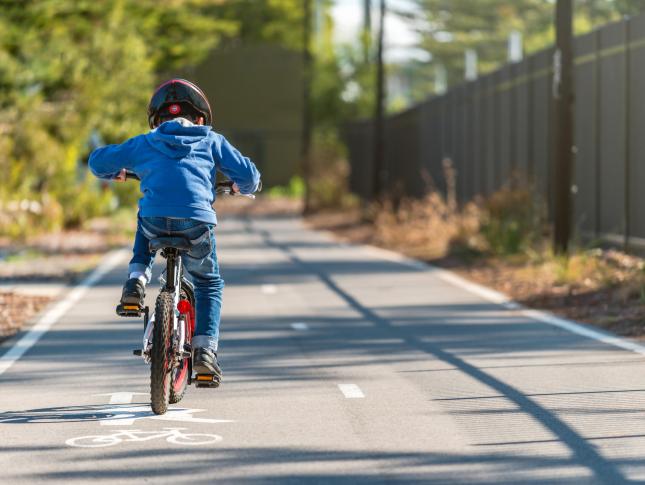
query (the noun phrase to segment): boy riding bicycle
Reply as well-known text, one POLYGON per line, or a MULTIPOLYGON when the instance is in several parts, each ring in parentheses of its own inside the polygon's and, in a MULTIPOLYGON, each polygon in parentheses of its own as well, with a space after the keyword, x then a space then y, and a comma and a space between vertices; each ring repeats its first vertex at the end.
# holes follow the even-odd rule
POLYGON ((172 79, 157 87, 147 108, 151 132, 134 137, 119 145, 110 145, 93 150, 89 160, 89 167, 94 175, 103 179, 125 180, 126 170, 134 172, 141 180, 140 186, 143 196, 139 202, 138 222, 128 279, 123 288, 121 304, 144 306, 145 287, 150 281, 154 255, 149 248, 149 240, 161 236, 184 236, 193 244, 184 259, 185 268, 191 276, 195 287, 196 309, 196 326, 193 341, 193 368, 196 373, 214 375, 219 382, 222 374, 217 357, 223 284, 217 261, 214 229, 217 223, 216 215, 212 205, 215 199, 216 173, 220 171, 234 182, 233 190, 247 195, 260 189, 260 174, 251 160, 243 156, 226 139, 211 129, 212 112, 206 96, 194 83, 181 79, 172 79))

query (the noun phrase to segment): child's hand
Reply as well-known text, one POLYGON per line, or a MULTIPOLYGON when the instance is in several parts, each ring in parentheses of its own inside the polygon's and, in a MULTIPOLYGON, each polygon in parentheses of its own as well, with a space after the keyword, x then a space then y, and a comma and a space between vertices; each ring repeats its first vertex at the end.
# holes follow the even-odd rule
POLYGON ((117 182, 125 182, 126 180, 126 170, 124 167, 114 179, 117 182))
POLYGON ((233 183, 231 187, 232 194, 233 193, 240 193, 240 191, 239 186, 235 183, 233 183))

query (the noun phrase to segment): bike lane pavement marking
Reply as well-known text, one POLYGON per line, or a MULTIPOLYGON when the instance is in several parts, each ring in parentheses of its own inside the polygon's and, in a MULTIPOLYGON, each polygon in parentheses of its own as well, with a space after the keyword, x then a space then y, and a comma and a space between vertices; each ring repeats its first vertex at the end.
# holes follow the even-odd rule
POLYGON ((95 394, 95 396, 110 396, 109 404, 128 404, 132 402, 134 395, 147 395, 147 393, 133 392, 118 392, 114 393, 95 394))
MULTIPOLYGON (((194 413, 204 412, 204 409, 198 409, 170 407, 164 415, 157 415, 152 412, 150 405, 131 404, 133 396, 146 394, 145 393, 131 392, 115 392, 117 393, 98 394, 94 396, 110 396, 109 403, 99 411, 107 417, 98 420, 101 426, 132 426, 135 422, 146 419, 176 422, 219 424, 220 423, 234 423, 234 420, 193 417, 194 413)), ((65 443, 72 447, 86 447, 90 448, 115 445, 124 442, 146 441, 157 438, 166 438, 169 443, 180 445, 192 445, 213 443, 222 441, 223 437, 219 435, 209 434, 193 434, 183 435, 180 431, 187 428, 163 428, 167 431, 148 431, 120 429, 111 434, 75 437, 67 439, 65 443), (202 438, 201 442, 191 441, 193 436, 202 438), (90 442, 84 445, 78 443, 85 440, 90 442), (170 434, 168 430, 173 430, 170 434)))
POLYGON ((83 298, 89 289, 99 282, 102 278, 119 264, 128 252, 126 249, 118 249, 107 254, 102 261, 94 270, 60 301, 39 318, 36 324, 0 357, 0 376, 8 370, 32 347, 60 320, 77 302, 83 298))
POLYGON ((120 444, 124 442, 142 442, 160 438, 165 438, 168 443, 179 445, 198 446, 219 442, 224 439, 219 435, 199 433, 180 433, 187 428, 165 428, 161 431, 123 430, 117 430, 111 434, 82 436, 68 439, 65 443, 70 447, 89 448, 94 448, 112 446, 120 444))
POLYGON ((111 408, 107 406, 104 410, 107 416, 99 420, 101 426, 129 426, 140 420, 146 419, 179 422, 206 423, 212 424, 225 423, 232 423, 236 421, 230 420, 207 418, 194 417, 193 414, 207 411, 203 409, 177 408, 170 407, 166 413, 162 415, 157 415, 153 413, 149 405, 135 405, 129 406, 125 405, 111 408))
POLYGON ((228 420, 194 417, 192 413, 204 412, 204 409, 197 409, 169 407, 168 412, 162 415, 157 415, 152 412, 150 405, 135 404, 131 406, 127 406, 132 400, 135 395, 147 395, 146 393, 134 392, 118 392, 114 393, 97 394, 94 396, 110 396, 109 403, 103 411, 107 416, 99 420, 100 425, 105 426, 126 426, 133 425, 137 420, 146 419, 169 421, 194 422, 199 423, 231 423, 235 420, 228 420), (108 405, 117 405, 111 409, 108 405))
POLYGON ((276 294, 278 290, 276 285, 270 284, 265 284, 261 286, 261 291, 263 294, 272 295, 276 294))
POLYGON ((351 399, 366 398, 363 392, 358 385, 349 383, 351 384, 338 384, 338 387, 343 394, 345 398, 351 399))

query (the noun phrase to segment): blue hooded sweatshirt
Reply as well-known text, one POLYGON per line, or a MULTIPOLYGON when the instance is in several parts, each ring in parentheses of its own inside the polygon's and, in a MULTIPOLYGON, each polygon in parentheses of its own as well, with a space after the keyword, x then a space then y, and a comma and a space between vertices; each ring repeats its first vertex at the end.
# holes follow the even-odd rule
POLYGON ((96 177, 112 180, 124 168, 137 174, 141 178, 140 188, 143 195, 139 202, 140 215, 144 217, 163 217, 188 218, 216 224, 216 215, 212 205, 215 199, 216 171, 220 171, 238 185, 242 193, 253 193, 259 188, 260 174, 252 161, 242 155, 221 135, 213 131, 210 126, 195 125, 184 119, 178 118, 164 123, 148 133, 134 137, 119 145, 109 145, 94 150, 90 156, 89 168, 96 177))

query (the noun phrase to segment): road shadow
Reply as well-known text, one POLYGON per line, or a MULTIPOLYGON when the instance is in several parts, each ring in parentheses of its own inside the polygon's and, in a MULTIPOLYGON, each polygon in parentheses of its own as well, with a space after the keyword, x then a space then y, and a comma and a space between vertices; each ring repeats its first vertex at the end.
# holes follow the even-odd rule
MULTIPOLYGON (((386 452, 344 449, 316 449, 296 447, 256 447, 232 448, 220 444, 201 448, 172 446, 162 449, 155 447, 139 449, 122 445, 97 449, 69 450, 59 464, 60 470, 37 474, 25 469, 17 478, 63 482, 114 481, 137 480, 170 480, 195 483, 310 484, 349 484, 419 483, 492 485, 502 483, 536 485, 540 484, 585 485, 598 482, 583 473, 559 475, 557 471, 567 469, 570 465, 567 459, 547 456, 519 456, 515 453, 483 452, 477 455, 466 455, 455 453, 386 452)), ((638 463, 637 458, 621 462, 626 466, 638 463)), ((18 452, 22 450, 9 448, 7 452, 18 452)))
POLYGON ((153 414, 147 401, 142 403, 87 405, 78 405, 40 408, 16 411, 0 411, 0 425, 13 424, 65 424, 73 422, 93 422, 118 418, 122 419, 134 417, 146 417, 153 414))
MULTIPOLYGON (((292 263, 315 276, 329 289, 365 320, 371 322, 379 329, 394 332, 408 347, 432 356, 465 374, 498 393, 517 408, 513 412, 529 415, 555 436, 557 441, 565 445, 571 453, 571 464, 582 466, 589 470, 599 482, 615 484, 628 482, 626 478, 618 467, 616 461, 608 459, 601 455, 596 446, 587 440, 555 412, 541 405, 534 399, 524 394, 514 386, 462 358, 464 348, 477 346, 480 353, 483 342, 492 341, 491 347, 499 348, 499 342, 496 338, 495 324, 478 325, 479 332, 486 332, 486 339, 471 334, 476 328, 465 329, 464 335, 468 335, 466 341, 461 337, 458 346, 454 341, 454 327, 448 330, 449 322, 438 325, 433 324, 431 338, 429 338, 427 324, 424 329, 420 325, 413 327, 395 326, 390 319, 384 317, 373 309, 365 306, 347 290, 340 286, 333 277, 334 271, 321 264, 301 259, 289 243, 275 240, 268 230, 256 230, 250 220, 246 227, 247 231, 261 234, 267 246, 281 250, 292 263), (442 328, 450 331, 452 338, 450 343, 442 342, 442 328), (459 348, 459 352, 449 351, 450 347, 459 348)), ((515 334, 515 348, 521 348, 527 353, 549 344, 536 339, 534 335, 526 334, 526 326, 521 326, 516 330, 505 325, 505 330, 515 334), (523 346, 518 347, 520 340, 523 346)), ((492 410, 493 413, 504 413, 509 411, 503 410, 492 410)), ((507 351, 510 347, 505 339, 503 345, 507 351)), ((544 329, 544 325, 535 322, 534 326, 544 329)), ((588 340, 588 344, 597 347, 597 343, 588 340)), ((557 335, 558 340, 562 340, 562 335, 557 335)), ((578 343, 586 341, 576 338, 578 343)), ((433 307, 428 307, 428 311, 433 311, 433 307)), ((505 337, 513 339, 513 335, 505 337)))

